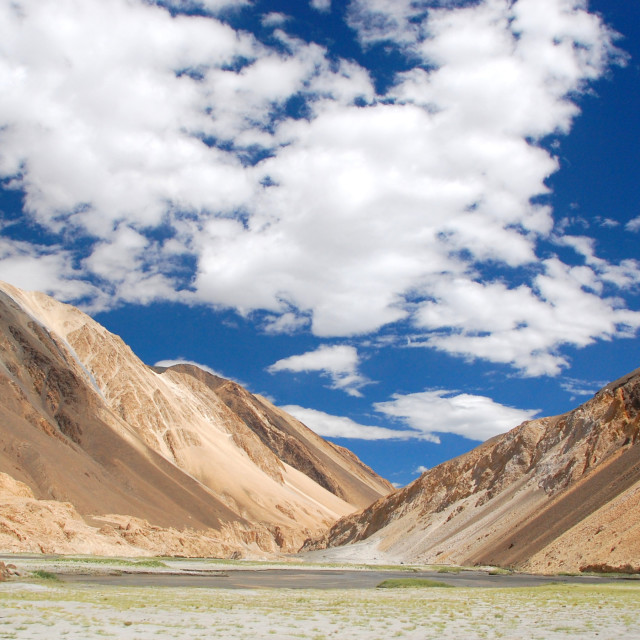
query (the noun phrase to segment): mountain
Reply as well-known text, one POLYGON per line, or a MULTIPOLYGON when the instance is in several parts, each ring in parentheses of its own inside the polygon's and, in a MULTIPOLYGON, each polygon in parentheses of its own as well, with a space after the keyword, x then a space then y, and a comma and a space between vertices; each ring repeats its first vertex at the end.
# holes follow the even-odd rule
POLYGON ((374 503, 362 511, 342 518, 326 534, 305 544, 305 551, 350 545, 333 553, 358 553, 398 562, 449 563, 461 565, 495 565, 545 573, 597 569, 610 569, 640 572, 640 369, 602 388, 591 400, 565 415, 528 421, 508 433, 491 439, 474 450, 430 470, 408 486, 374 503))
POLYGON ((77 309, 36 292, 26 292, 0 282, 0 549, 17 551, 197 555, 251 555, 296 550, 306 537, 316 534, 338 519, 390 492, 393 487, 346 450, 329 443, 260 396, 254 396, 240 386, 192 366, 180 365, 164 369, 149 367, 139 360, 124 342, 77 309))

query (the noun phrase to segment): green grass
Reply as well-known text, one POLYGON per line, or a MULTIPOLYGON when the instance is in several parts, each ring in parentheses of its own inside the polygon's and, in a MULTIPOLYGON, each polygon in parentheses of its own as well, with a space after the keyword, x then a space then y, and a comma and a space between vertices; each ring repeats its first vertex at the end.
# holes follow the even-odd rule
MULTIPOLYGON (((626 637, 640 638, 640 620, 637 613, 640 600, 640 583, 621 581, 611 584, 582 585, 548 584, 544 586, 500 589, 490 588, 339 590, 309 590, 267 589, 248 592, 222 589, 155 587, 117 587, 60 583, 34 589, 26 581, 22 588, 19 582, 0 588, 0 639, 26 625, 31 632, 29 636, 68 637, 98 640, 107 634, 116 637, 136 631, 132 637, 153 637, 159 640, 198 640, 209 639, 244 640, 258 636, 312 640, 316 637, 347 637, 351 640, 378 638, 419 638, 423 640, 440 640, 443 636, 473 639, 509 637, 548 638, 556 633, 568 637, 592 639, 626 637), (11 622, 5 627, 1 626, 5 619, 11 622), (46 623, 46 630, 38 628, 46 623)), ((411 587, 411 575, 401 581, 411 587)))
POLYGON ((59 578, 53 573, 43 570, 36 570, 30 573, 33 577, 45 580, 55 581, 59 581, 59 578))
POLYGON ((385 580, 378 585, 377 588, 391 589, 404 588, 451 588, 453 586, 442 582, 428 579, 414 578, 398 578, 396 579, 389 579, 385 580))
POLYGON ((167 564, 160 560, 155 558, 151 558, 138 560, 133 560, 121 558, 111 557, 83 556, 59 556, 50 560, 56 563, 66 562, 71 563, 83 563, 113 566, 138 567, 159 568, 168 568, 167 564))
POLYGON ((161 568, 168 568, 167 564, 159 560, 155 559, 150 559, 146 560, 141 560, 132 562, 130 566, 138 567, 161 568))
POLYGON ((463 572, 463 568, 458 566, 441 566, 436 572, 446 574, 446 573, 459 574, 462 570, 463 572))

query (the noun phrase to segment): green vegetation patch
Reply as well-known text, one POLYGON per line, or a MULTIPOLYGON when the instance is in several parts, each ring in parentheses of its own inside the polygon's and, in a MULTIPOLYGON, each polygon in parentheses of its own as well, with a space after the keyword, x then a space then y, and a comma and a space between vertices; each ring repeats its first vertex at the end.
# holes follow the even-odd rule
POLYGON ((169 566, 162 561, 155 559, 149 559, 145 560, 134 561, 130 564, 135 567, 163 568, 167 568, 169 566))
POLYGON ((110 557, 82 556, 64 556, 57 557, 52 561, 57 563, 64 562, 72 563, 89 564, 113 566, 137 567, 158 568, 168 568, 167 564, 160 560, 155 558, 149 558, 138 560, 110 557))
POLYGON ((389 589, 404 588, 453 588, 453 586, 440 581, 418 578, 397 578, 395 579, 389 579, 385 580, 378 585, 377 588, 389 589))
POLYGON ((59 581, 59 578, 55 574, 45 570, 36 570, 31 573, 32 577, 39 578, 39 579, 55 581, 59 581))
MULTIPOLYGON (((640 638, 640 621, 637 614, 640 591, 640 583, 623 581, 593 584, 549 584, 537 587, 507 588, 394 589, 304 590, 278 589, 236 590, 178 587, 119 587, 63 583, 37 584, 0 584, 0 638, 17 637, 82 638, 86 640, 101 640, 105 637, 152 638, 159 640, 200 640, 204 637, 237 640, 259 637, 309 640, 347 637, 351 640, 406 638, 437 640, 444 638, 593 638, 596 632, 606 638, 640 638)), ((416 586, 415 576, 406 576, 402 586, 416 586)))
POLYGON ((463 568, 458 566, 443 566, 439 568, 438 568, 437 572, 445 574, 448 573, 454 574, 458 574, 463 571, 463 568))

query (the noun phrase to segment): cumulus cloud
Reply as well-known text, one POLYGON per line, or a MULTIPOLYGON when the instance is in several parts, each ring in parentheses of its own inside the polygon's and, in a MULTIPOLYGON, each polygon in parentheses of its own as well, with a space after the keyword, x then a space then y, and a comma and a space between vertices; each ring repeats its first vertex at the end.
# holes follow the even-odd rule
POLYGON ((290 18, 286 14, 279 12, 271 12, 264 15, 261 20, 262 25, 266 27, 280 27, 284 25, 290 18))
MULTIPOLYGON (((0 28, 4 34, 0 62, 0 179, 24 193, 25 214, 61 240, 58 249, 27 252, 16 246, 0 260, 0 277, 14 278, 18 259, 28 260, 33 286, 82 300, 88 308, 165 299, 233 308, 245 316, 259 309, 266 332, 310 331, 321 337, 359 336, 404 321, 422 333, 417 343, 461 356, 511 364, 530 375, 557 374, 568 362, 559 349, 636 332, 640 315, 625 308, 611 290, 637 287, 639 268, 634 259, 615 265, 597 257, 595 247, 578 238, 564 240, 582 256, 583 266, 568 266, 553 258, 539 262, 539 241, 553 239, 553 211, 538 202, 559 162, 541 139, 568 133, 579 110, 574 99, 616 59, 613 33, 578 0, 485 0, 471 3, 401 0, 352 0, 347 16, 364 46, 384 42, 401 50, 413 67, 398 74, 383 95, 377 95, 368 70, 277 29, 278 47, 270 47, 214 17, 234 4, 223 0, 175 0, 153 3, 137 0, 21 0, 0 5, 0 28), (204 16, 179 13, 196 6, 210 13, 204 16), (499 279, 483 276, 494 267, 505 275, 499 279), (509 274, 518 274, 518 285, 508 285, 509 274)), ((365 381, 355 368, 315 368, 329 376, 333 386, 356 396, 365 381)), ((262 23, 281 27, 287 16, 269 13, 262 23)), ((328 0, 312 0, 316 9, 329 10, 328 0)))
POLYGON ((291 356, 280 360, 268 367, 268 371, 273 374, 281 371, 300 372, 308 372, 317 371, 331 379, 331 388, 340 389, 353 396, 361 396, 359 389, 370 382, 367 378, 361 375, 358 371, 360 359, 357 351, 354 347, 346 345, 338 345, 330 346, 324 345, 315 350, 298 355, 291 356))
POLYGON ((422 438, 435 438, 437 433, 447 433, 454 434, 473 440, 483 441, 494 436, 505 432, 534 417, 539 412, 532 410, 522 410, 499 404, 487 397, 444 390, 429 390, 406 395, 394 394, 391 401, 376 403, 374 406, 377 411, 400 421, 403 425, 420 433, 422 438))
POLYGON ((25 242, 13 241, 0 237, 0 278, 24 290, 34 290, 41 291, 62 299, 75 299, 92 298, 97 308, 108 303, 101 297, 101 292, 90 284, 74 278, 73 255, 57 245, 49 246, 41 246, 25 242))
MULTIPOLYGON (((375 410, 400 423, 404 427, 399 429, 358 424, 349 418, 332 415, 316 410, 293 405, 282 407, 321 436, 373 440, 398 439, 415 439, 440 444, 439 434, 455 434, 471 440, 482 441, 505 432, 534 417, 538 411, 517 409, 500 404, 487 397, 442 390, 428 390, 423 392, 405 395, 395 393, 390 401, 374 403, 375 410)), ((415 471, 421 473, 429 469, 422 466, 415 471)))
POLYGON ((295 405, 288 405, 281 408, 295 417, 319 435, 323 437, 369 440, 386 440, 415 438, 437 442, 437 440, 428 435, 424 435, 418 432, 411 430, 390 429, 385 427, 362 425, 346 417, 332 415, 316 410, 295 405))
POLYGON ((640 216, 635 217, 631 220, 625 225, 625 229, 632 232, 636 232, 640 231, 640 216))
POLYGON ((349 3, 348 18, 350 26, 355 29, 362 44, 369 45, 380 42, 391 42, 405 45, 417 39, 420 33, 420 21, 416 19, 430 6, 438 5, 436 1, 394 0, 353 0, 349 3))
POLYGON ((310 0, 311 7, 319 11, 324 11, 322 12, 330 11, 331 7, 331 0, 310 0))
POLYGON ((596 338, 607 340, 616 335, 632 335, 638 325, 638 314, 621 307, 617 299, 599 296, 603 278, 637 278, 637 267, 633 266, 627 274, 608 268, 599 276, 590 267, 569 267, 555 258, 541 262, 543 271, 533 279, 534 286, 510 287, 501 282, 481 283, 465 277, 443 277, 433 289, 433 299, 419 305, 414 320, 417 326, 431 331, 425 341, 413 340, 411 347, 426 346, 467 357, 515 365, 528 375, 557 375, 568 363, 564 356, 555 351, 556 345, 567 344, 583 347, 593 343, 596 338))
POLYGON ((589 279, 583 284, 590 289, 601 291, 604 283, 610 283, 621 289, 631 288, 640 283, 640 261, 633 259, 626 259, 617 264, 612 264, 596 255, 594 238, 582 236, 564 235, 555 239, 557 244, 571 247, 578 254, 584 258, 585 265, 589 268, 584 268, 580 271, 589 279))
POLYGON ((286 312, 279 315, 267 315, 264 324, 264 329, 267 333, 278 334, 294 333, 303 328, 309 326, 309 318, 299 315, 294 312, 286 312))

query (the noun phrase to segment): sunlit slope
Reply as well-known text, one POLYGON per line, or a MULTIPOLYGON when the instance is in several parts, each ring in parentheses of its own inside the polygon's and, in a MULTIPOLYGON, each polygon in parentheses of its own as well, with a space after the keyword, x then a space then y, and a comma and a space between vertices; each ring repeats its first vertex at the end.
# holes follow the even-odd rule
POLYGON ((538 571, 577 570, 596 566, 619 567, 640 565, 640 369, 598 391, 594 398, 568 414, 526 422, 508 433, 489 440, 471 452, 433 468, 405 488, 377 501, 365 510, 342 519, 326 535, 307 544, 306 549, 336 547, 366 540, 369 554, 379 553, 397 561, 432 562, 513 566, 538 571))
POLYGON ((157 371, 143 364, 123 342, 76 308, 59 303, 43 294, 24 292, 4 284, 0 296, 1 332, 2 443, 0 470, 29 486, 37 498, 69 502, 83 517, 113 515, 111 522, 121 525, 123 515, 145 520, 154 527, 218 531, 227 549, 235 544, 239 552, 293 550, 308 536, 389 491, 390 486, 353 457, 323 441, 296 420, 233 384, 234 403, 229 401, 228 393, 215 391, 228 383, 191 367, 157 371), (268 433, 277 446, 268 446, 263 433, 268 433))

